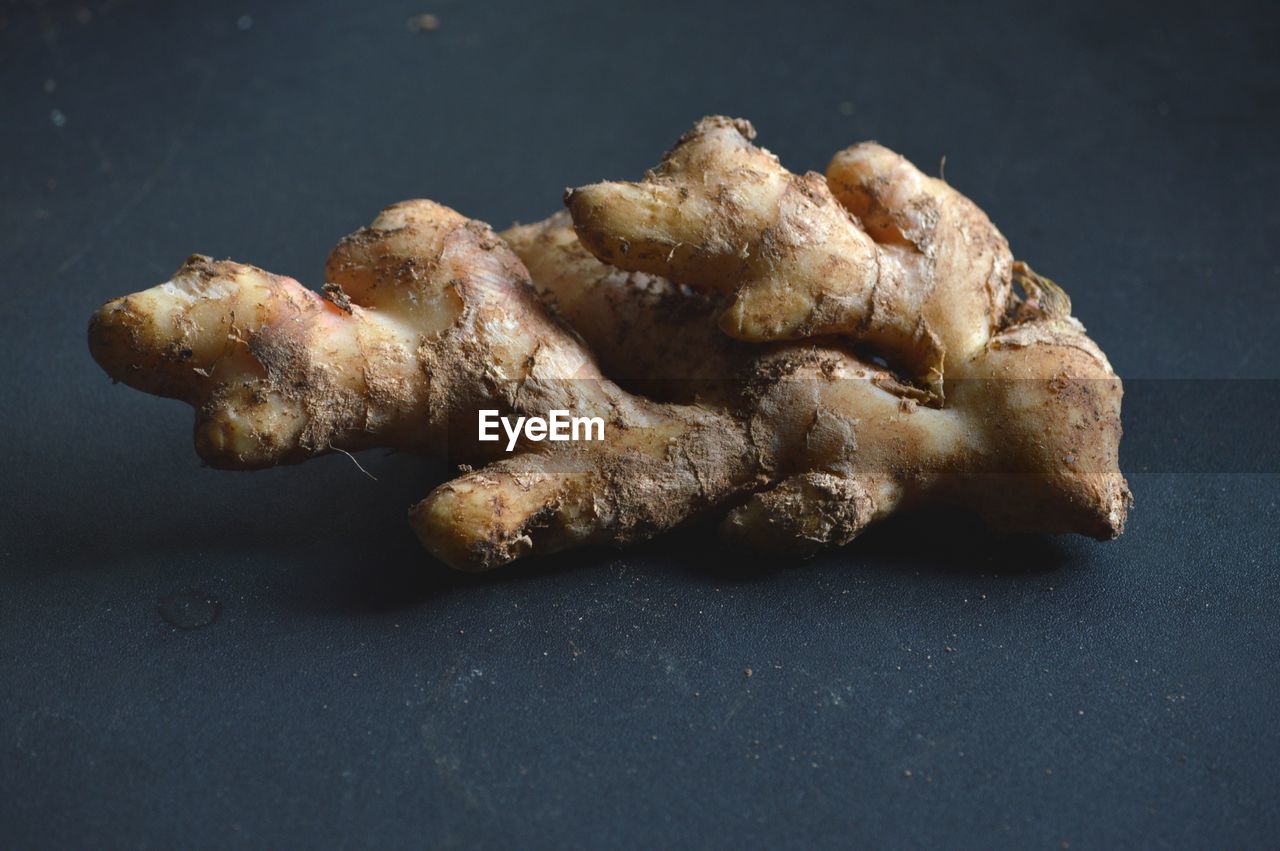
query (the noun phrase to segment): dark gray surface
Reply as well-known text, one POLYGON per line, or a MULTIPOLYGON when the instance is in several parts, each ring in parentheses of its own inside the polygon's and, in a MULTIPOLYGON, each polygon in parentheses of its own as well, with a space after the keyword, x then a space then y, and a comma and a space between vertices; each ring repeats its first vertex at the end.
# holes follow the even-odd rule
POLYGON ((1276 143, 1280 122, 1277 14, 1269 4, 1025 4, 662 5, 277 2, 239 5, 124 3, 0 7, 0 255, 5 259, 0 520, 0 843, 8 847, 381 845, 576 844, 763 846, 822 843, 1043 847, 1272 845, 1280 829, 1277 640, 1276 316, 1280 315, 1276 143), (189 445, 190 411, 109 383, 86 354, 83 325, 99 302, 162 281, 192 251, 245 260, 316 283, 329 246, 393 200, 426 195, 499 225, 551 212, 565 185, 640 174, 700 114, 744 114, 793 168, 819 168, 843 144, 874 137, 929 167, 947 154, 946 177, 982 204, 1022 256, 1068 287, 1080 315, 1131 386, 1125 455, 1138 505, 1126 536, 1108 545, 1077 539, 996 540, 950 517, 892 523, 842 551, 799 565, 727 565, 704 529, 620 553, 590 551, 476 580, 452 576, 419 551, 402 514, 443 472, 416 458, 366 456, 375 484, 343 457, 248 476, 202 470, 189 445), (412 34, 404 21, 424 10, 441 16, 438 33, 412 34), (208 627, 183 631, 165 620, 215 615, 208 627))

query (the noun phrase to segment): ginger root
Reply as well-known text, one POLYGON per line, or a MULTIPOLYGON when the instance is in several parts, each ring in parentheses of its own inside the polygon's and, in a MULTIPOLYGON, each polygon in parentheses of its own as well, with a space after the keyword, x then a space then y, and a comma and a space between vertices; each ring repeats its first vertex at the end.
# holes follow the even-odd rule
POLYGON ((182 399, 197 408, 196 449, 211 467, 245 470, 296 462, 325 452, 385 447, 424 452, 445 450, 466 461, 490 459, 495 449, 477 441, 477 412, 483 407, 525 417, 559 409, 606 419, 608 443, 526 444, 517 452, 440 487, 411 510, 411 522, 427 549, 456 568, 483 569, 532 553, 592 542, 626 542, 670 527, 746 486, 756 474, 743 431, 727 414, 693 406, 662 405, 624 392, 602 376, 587 348, 540 304, 517 257, 488 227, 429 201, 409 201, 386 209, 370 227, 342 240, 327 262, 325 295, 251 266, 194 256, 165 284, 104 304, 89 324, 92 355, 112 377, 150 393, 182 399))
POLYGON ((243 470, 295 462, 329 451, 385 447, 439 453, 482 466, 438 487, 410 511, 411 525, 429 551, 453 567, 474 570, 572 546, 636 541, 721 507, 724 535, 756 548, 802 553, 847 543, 870 523, 900 509, 937 501, 961 505, 999 528, 1112 537, 1121 533, 1131 498, 1117 466, 1122 385, 1055 285, 1013 262, 1004 239, 972 202, 878 145, 863 144, 836 155, 826 177, 792 175, 752 142, 747 122, 708 117, 697 125, 641 184, 602 183, 567 193, 567 214, 502 234, 427 200, 397 204, 338 245, 328 261, 323 295, 251 266, 193 256, 168 283, 105 304, 89 323, 91 353, 113 378, 196 408, 196 450, 209 465, 243 470), (513 455, 476 439, 479 410, 543 417, 557 409, 606 420, 606 440, 578 443, 521 442, 513 455))
POLYGON ((825 178, 813 172, 802 176, 789 173, 771 153, 752 144, 755 129, 746 121, 714 117, 701 120, 640 183, 605 182, 569 191, 565 197, 583 243, 602 261, 624 269, 668 277, 687 285, 732 296, 718 322, 724 333, 751 342, 801 339, 844 334, 899 365, 939 402, 943 381, 984 348, 1001 321, 1010 295, 1011 256, 1006 241, 979 208, 942 181, 925 176, 899 156, 872 142, 850 148, 835 156, 825 178))

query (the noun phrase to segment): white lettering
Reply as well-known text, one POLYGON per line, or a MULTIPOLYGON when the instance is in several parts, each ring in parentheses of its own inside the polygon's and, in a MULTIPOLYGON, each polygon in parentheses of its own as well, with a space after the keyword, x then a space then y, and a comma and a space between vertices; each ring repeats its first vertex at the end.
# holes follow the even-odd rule
POLYGON ((572 421, 572 440, 577 441, 581 439, 588 441, 594 440, 603 441, 604 437, 605 424, 603 418, 599 417, 593 417, 589 418, 581 417, 575 417, 572 421), (585 436, 580 438, 579 433, 580 425, 585 432, 585 436), (592 437, 592 428, 598 429, 597 436, 592 437))
POLYGON ((558 409, 550 410, 548 418, 538 417, 516 417, 513 421, 493 409, 481 409, 478 415, 478 439, 483 442, 493 442, 501 440, 498 430, 499 423, 507 438, 506 451, 513 452, 522 438, 534 442, 549 440, 553 442, 580 441, 604 441, 605 423, 602 417, 572 417, 569 411, 558 409))
POLYGON ((553 441, 565 441, 569 439, 568 429, 570 420, 567 411, 557 409, 553 409, 550 413, 550 419, 549 423, 550 427, 549 439, 553 441))
POLYGON ((506 451, 511 452, 514 448, 518 441, 522 425, 526 422, 526 417, 518 417, 513 428, 508 418, 503 417, 502 423, 509 439, 506 451))
POLYGON ((491 429, 495 429, 498 425, 497 419, 499 412, 495 409, 483 409, 479 411, 479 432, 478 439, 482 442, 495 442, 499 440, 499 435, 495 432, 491 433, 491 429))

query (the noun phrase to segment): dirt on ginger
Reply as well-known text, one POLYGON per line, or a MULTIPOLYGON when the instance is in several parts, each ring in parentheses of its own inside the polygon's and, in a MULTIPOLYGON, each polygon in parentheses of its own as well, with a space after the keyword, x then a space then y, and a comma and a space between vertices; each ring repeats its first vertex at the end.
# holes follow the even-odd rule
POLYGON ((147 392, 184 400, 196 409, 196 450, 211 467, 248 470, 376 447, 442 453, 471 466, 410 509, 410 523, 429 552, 458 569, 485 570, 527 555, 591 544, 626 544, 708 514, 720 514, 726 537, 758 549, 805 554, 851 542, 869 523, 917 505, 951 503, 1002 529, 1112 537, 1121 533, 1132 498, 1118 467, 1122 384, 1055 285, 1014 260, 1003 237, 971 200, 882 147, 868 142, 836 154, 825 175, 793 175, 753 142, 754 130, 743 120, 704 118, 642 182, 600 182, 566 193, 568 212, 502 233, 428 200, 399 203, 334 248, 322 292, 251 266, 194 255, 166 283, 104 304, 89 323, 90 351, 111 377, 147 392), (604 441, 519 443, 514 452, 476 438, 479 411, 542 419, 555 410, 604 420, 604 441))

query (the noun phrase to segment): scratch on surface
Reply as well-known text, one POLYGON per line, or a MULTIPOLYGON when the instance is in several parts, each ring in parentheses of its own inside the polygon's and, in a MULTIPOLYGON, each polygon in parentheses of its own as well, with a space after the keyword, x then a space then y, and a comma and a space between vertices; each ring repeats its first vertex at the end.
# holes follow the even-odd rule
POLYGON ((728 724, 732 719, 746 703, 748 698, 745 693, 734 703, 721 722, 720 727, 722 730, 726 728, 728 724))

